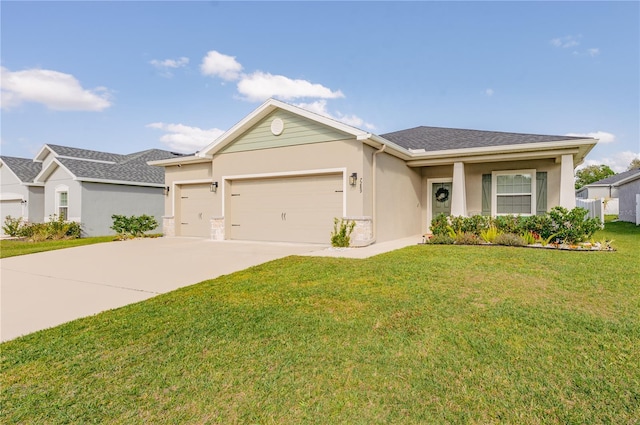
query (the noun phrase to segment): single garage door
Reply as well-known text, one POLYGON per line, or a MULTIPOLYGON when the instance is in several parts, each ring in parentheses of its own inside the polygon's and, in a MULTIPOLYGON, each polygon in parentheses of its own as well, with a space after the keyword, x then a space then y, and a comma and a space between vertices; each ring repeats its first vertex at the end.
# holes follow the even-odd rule
POLYGON ((6 217, 9 216, 13 218, 19 218, 23 216, 23 205, 20 200, 2 200, 0 203, 0 217, 2 217, 2 221, 0 224, 0 235, 4 235, 4 231, 2 230, 2 226, 4 225, 6 217))
POLYGON ((215 194, 210 191, 210 183, 196 184, 182 185, 180 188, 180 236, 210 237, 211 231, 211 219, 214 213, 213 204, 215 194))
POLYGON ((316 243, 329 243, 334 218, 343 216, 343 182, 341 174, 232 181, 229 200, 230 226, 228 227, 230 239, 245 240, 316 243))

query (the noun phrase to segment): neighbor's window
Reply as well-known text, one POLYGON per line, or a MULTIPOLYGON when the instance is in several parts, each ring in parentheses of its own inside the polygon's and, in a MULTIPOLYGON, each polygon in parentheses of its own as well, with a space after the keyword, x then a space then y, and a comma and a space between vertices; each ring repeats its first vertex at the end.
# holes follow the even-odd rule
POLYGON ((495 185, 494 196, 493 202, 495 206, 493 209, 497 215, 514 214, 528 215, 535 214, 535 207, 536 203, 535 198, 535 178, 536 174, 535 170, 524 170, 520 171, 494 172, 493 180, 495 185))
POLYGON ((68 192, 64 191, 62 192, 58 192, 58 215, 59 219, 67 221, 68 217, 68 192))

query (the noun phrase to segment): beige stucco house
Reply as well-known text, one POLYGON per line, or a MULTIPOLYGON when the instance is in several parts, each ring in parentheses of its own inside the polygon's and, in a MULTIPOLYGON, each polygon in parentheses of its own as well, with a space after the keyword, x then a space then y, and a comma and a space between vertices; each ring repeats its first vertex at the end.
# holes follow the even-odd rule
POLYGON ((421 127, 380 135, 373 134, 271 98, 195 155, 149 163, 165 168, 166 197, 163 230, 166 236, 195 236, 215 239, 328 243, 335 216, 356 221, 352 245, 361 246, 427 232, 432 217, 441 212, 457 215, 537 214, 559 205, 569 208, 575 207, 574 170, 597 143, 597 139, 427 127, 421 127))

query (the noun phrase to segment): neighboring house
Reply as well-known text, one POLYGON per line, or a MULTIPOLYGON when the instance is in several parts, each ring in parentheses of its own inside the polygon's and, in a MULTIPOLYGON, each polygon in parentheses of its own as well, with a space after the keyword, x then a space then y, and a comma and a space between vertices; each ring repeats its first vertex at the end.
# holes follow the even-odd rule
MULTIPOLYGON (((54 216, 82 223, 83 236, 93 236, 114 234, 110 228, 113 214, 130 215, 140 215, 145 214, 153 216, 160 222, 163 213, 165 193, 164 176, 162 170, 148 165, 148 161, 177 158, 183 155, 162 150, 152 149, 125 155, 47 144, 38 153, 33 160, 18 158, 2 157, 3 167, 9 168, 15 174, 19 175, 17 164, 31 172, 28 183, 21 183, 31 190, 38 190, 37 208, 30 209, 28 215, 21 211, 23 217, 33 221, 47 221, 54 216)), ((16 184, 12 179, 5 180, 5 171, 2 175, 2 198, 7 193, 16 193, 16 184)), ((36 204, 35 200, 25 198, 29 207, 36 204)), ((3 221, 6 214, 3 210, 3 221)), ((17 207, 11 206, 17 212, 17 207)))
POLYGON ((6 156, 0 156, 0 182, 1 186, 0 197, 0 216, 2 220, 0 224, 0 235, 4 235, 4 230, 2 230, 6 217, 20 218, 32 222, 43 222, 44 195, 44 189, 43 185, 34 183, 34 179, 41 170, 40 164, 34 162, 30 159, 19 158, 6 156))
POLYGON ((575 206, 574 169, 598 142, 592 138, 521 134, 499 132, 422 127, 380 135, 376 135, 271 98, 194 156, 151 162, 165 168, 165 178, 170 195, 166 200, 163 232, 167 235, 208 237, 217 240, 225 239, 329 243, 334 218, 347 218, 356 222, 351 244, 359 246, 427 232, 432 217, 440 213, 466 216, 476 214, 540 214, 557 205, 571 208, 575 206))
POLYGON ((616 174, 584 186, 576 191, 576 197, 582 199, 605 199, 605 214, 619 214, 619 192, 617 184, 621 181, 627 180, 625 179, 636 174, 639 170, 631 170, 616 174))
POLYGON ((617 191, 619 199, 619 220, 621 221, 632 222, 640 226, 640 169, 635 169, 622 173, 626 176, 615 183, 615 188, 617 191))

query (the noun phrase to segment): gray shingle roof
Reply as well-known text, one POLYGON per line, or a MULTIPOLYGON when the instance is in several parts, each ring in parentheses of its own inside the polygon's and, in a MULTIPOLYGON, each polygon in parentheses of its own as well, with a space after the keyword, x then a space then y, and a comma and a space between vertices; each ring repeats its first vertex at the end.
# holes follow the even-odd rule
POLYGON ((634 169, 619 173, 589 184, 584 186, 601 185, 612 185, 622 180, 632 176, 636 174, 640 174, 640 169, 634 169))
POLYGON ((57 157, 58 161, 62 164, 72 173, 79 178, 141 183, 158 184, 164 184, 164 169, 159 167, 151 166, 147 165, 147 161, 174 158, 183 155, 157 149, 152 149, 127 155, 117 155, 121 158, 114 164, 110 164, 83 159, 74 159, 57 157))
POLYGON ((125 155, 116 154, 104 152, 90 150, 70 147, 50 144, 46 144, 56 154, 60 156, 76 158, 102 161, 117 162, 123 159, 125 155))
POLYGON ((4 156, 0 157, 3 161, 16 175, 23 183, 28 183, 33 182, 34 179, 41 170, 42 164, 35 162, 31 159, 14 157, 4 156))
POLYGON ((584 137, 578 137, 551 135, 542 135, 461 129, 420 126, 410 129, 393 132, 381 135, 382 137, 407 149, 423 149, 427 151, 435 151, 500 146, 568 140, 575 140, 584 139, 584 137))

